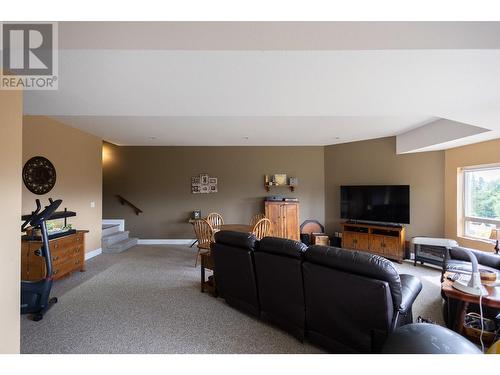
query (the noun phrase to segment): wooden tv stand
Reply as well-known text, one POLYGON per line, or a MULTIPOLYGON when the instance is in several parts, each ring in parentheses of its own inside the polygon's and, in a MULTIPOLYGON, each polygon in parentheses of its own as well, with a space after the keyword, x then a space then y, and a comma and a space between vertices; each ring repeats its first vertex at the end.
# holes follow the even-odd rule
POLYGON ((387 226, 380 224, 375 225, 369 224, 347 222, 343 224, 342 247, 346 249, 356 250, 368 252, 401 262, 404 258, 405 230, 404 226, 387 226))

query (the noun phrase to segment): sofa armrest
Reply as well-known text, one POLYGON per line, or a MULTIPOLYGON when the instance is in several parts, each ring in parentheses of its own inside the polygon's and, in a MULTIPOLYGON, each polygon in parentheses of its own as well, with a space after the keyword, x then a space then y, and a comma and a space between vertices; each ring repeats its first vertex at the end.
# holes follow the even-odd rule
POLYGON ((416 298, 419 294, 422 288, 422 284, 420 280, 416 277, 411 275, 405 274, 400 274, 402 293, 402 298, 401 303, 398 310, 402 313, 406 313, 411 309, 412 305, 416 298))
MULTIPOLYGON (((477 259, 479 264, 485 266, 494 268, 500 271, 500 256, 495 254, 479 250, 472 249, 466 248, 473 252, 477 259)), ((466 253, 463 251, 464 247, 454 247, 449 250, 449 260, 458 260, 470 262, 470 260, 466 253)))

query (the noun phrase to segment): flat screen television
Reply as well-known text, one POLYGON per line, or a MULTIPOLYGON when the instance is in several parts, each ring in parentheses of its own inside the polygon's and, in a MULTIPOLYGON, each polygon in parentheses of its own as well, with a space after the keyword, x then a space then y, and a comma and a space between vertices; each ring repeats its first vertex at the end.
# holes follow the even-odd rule
POLYGON ((341 218, 349 220, 387 223, 410 224, 410 189, 409 185, 361 185, 359 186, 341 186, 341 218))

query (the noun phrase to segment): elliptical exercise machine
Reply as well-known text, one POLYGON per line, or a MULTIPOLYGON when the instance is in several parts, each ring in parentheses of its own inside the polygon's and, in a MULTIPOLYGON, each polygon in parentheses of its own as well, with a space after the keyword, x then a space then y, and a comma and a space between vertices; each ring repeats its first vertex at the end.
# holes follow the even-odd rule
POLYGON ((45 278, 37 281, 21 281, 21 314, 33 314, 32 319, 35 321, 40 321, 45 313, 53 304, 57 303, 57 297, 49 298, 53 282, 52 275, 52 263, 47 230, 46 222, 55 212, 62 202, 62 200, 53 200, 49 198, 49 204, 44 210, 40 212, 41 206, 39 199, 36 199, 37 208, 25 222, 21 225, 21 231, 24 231, 28 225, 34 228, 40 228, 41 231, 42 245, 41 249, 35 251, 35 255, 44 257, 46 266, 46 274, 45 278))

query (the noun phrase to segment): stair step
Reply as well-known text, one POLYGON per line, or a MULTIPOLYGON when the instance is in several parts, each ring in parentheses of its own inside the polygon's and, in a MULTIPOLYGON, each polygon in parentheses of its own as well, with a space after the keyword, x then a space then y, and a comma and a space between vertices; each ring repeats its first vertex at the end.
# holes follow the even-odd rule
POLYGON ((103 236, 101 240, 102 246, 103 248, 106 247, 110 246, 114 244, 122 241, 128 238, 129 238, 129 231, 119 231, 113 233, 106 236, 103 236))
POLYGON ((102 224, 102 235, 103 237, 119 231, 120 229, 120 225, 118 224, 102 224))
POLYGON ((105 248, 103 248, 103 252, 106 253, 119 253, 123 252, 136 245, 137 245, 138 239, 139 238, 128 238, 124 240, 113 244, 105 248))

